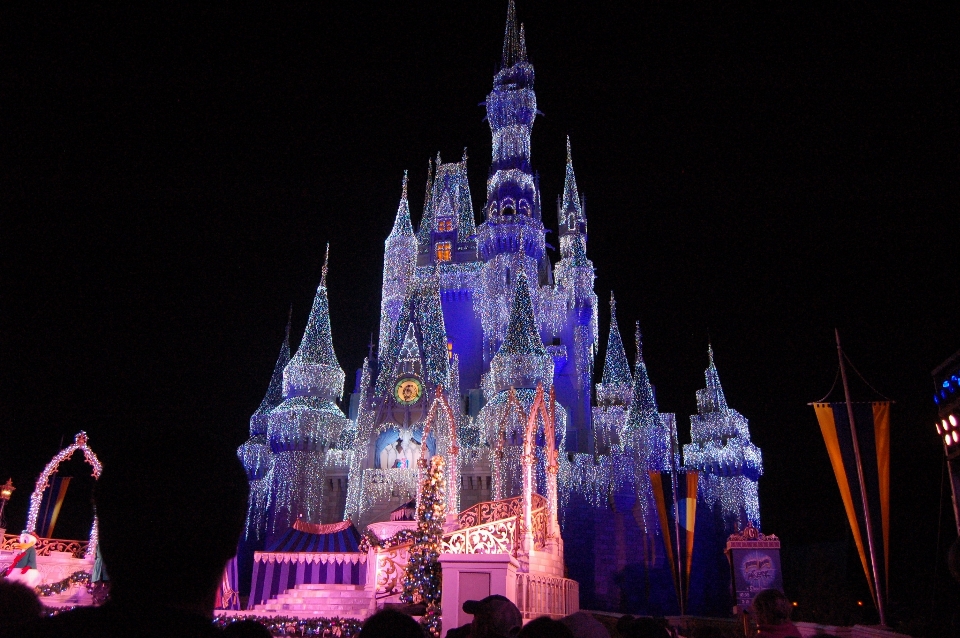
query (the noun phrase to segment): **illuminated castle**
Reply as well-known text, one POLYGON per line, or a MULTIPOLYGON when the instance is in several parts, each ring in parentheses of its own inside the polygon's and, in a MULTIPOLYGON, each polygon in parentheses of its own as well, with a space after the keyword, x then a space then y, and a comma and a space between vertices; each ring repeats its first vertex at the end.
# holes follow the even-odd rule
MULTIPOLYGON (((456 163, 430 162, 420 227, 413 229, 405 174, 399 206, 385 245, 379 340, 364 363, 348 401, 343 396, 345 375, 333 350, 326 285, 327 265, 299 348, 291 359, 288 332, 266 396, 250 422, 250 440, 238 450, 250 477, 251 495, 246 542, 255 545, 285 532, 294 522, 327 523, 349 519, 360 527, 383 520, 417 493, 417 460, 455 450, 460 489, 447 495, 448 508, 464 509, 476 503, 515 496, 521 492, 520 461, 523 428, 538 385, 555 394, 561 518, 564 542, 578 550, 567 554, 570 576, 580 581, 586 607, 624 607, 614 584, 620 572, 666 573, 649 471, 676 471, 686 465, 701 472, 701 511, 714 514, 718 538, 749 522, 759 526, 756 486, 761 469, 759 451, 750 442, 746 419, 727 407, 710 352, 706 389, 697 393, 701 413, 693 417, 693 441, 680 457, 675 416, 660 413, 641 350, 639 327, 633 371, 629 365, 611 297, 611 319, 601 382, 592 388, 598 347, 598 303, 588 245, 587 219, 577 185, 568 138, 563 194, 558 198, 559 260, 553 263, 547 250, 539 178, 532 168, 530 135, 538 110, 522 24, 518 26, 510 0, 500 69, 484 104, 492 136, 492 157, 479 226, 467 178, 467 153, 456 163), (450 407, 452 423, 423 432, 429 409, 440 396, 450 407)), ((544 486, 543 454, 537 461, 537 485, 544 486)), ((671 610, 641 601, 630 609, 671 610)))

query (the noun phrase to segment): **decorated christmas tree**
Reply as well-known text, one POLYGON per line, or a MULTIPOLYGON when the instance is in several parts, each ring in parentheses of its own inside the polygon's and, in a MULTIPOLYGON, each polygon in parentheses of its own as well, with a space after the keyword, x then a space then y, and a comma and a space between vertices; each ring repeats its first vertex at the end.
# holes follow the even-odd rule
POLYGON ((432 458, 422 484, 420 501, 417 511, 417 529, 414 542, 405 571, 404 588, 401 598, 404 602, 416 604, 425 603, 426 611, 421 622, 431 635, 439 637, 441 629, 440 620, 441 580, 442 572, 439 557, 441 546, 442 527, 445 517, 444 478, 444 458, 438 455, 432 458))

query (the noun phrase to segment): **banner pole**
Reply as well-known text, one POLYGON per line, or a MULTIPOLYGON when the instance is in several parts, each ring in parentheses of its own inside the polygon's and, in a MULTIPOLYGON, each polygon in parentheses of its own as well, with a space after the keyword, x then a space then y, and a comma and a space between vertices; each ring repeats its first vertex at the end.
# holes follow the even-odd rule
MULTIPOLYGON (((684 578, 683 561, 681 555, 680 525, 679 521, 680 513, 680 505, 678 499, 679 491, 677 487, 679 472, 675 462, 675 455, 671 453, 671 481, 672 495, 674 511, 674 528, 676 540, 676 555, 678 588, 680 595, 679 601, 681 616, 684 616, 686 612, 686 592, 684 586, 684 578)), ((671 441, 671 452, 673 451, 673 444, 671 441)), ((688 526, 691 523, 687 521, 688 526)))
POLYGON ((877 565, 873 529, 864 479, 864 472, 862 464, 852 405, 850 397, 848 381, 838 329, 835 329, 837 347, 842 381, 856 464, 864 513, 872 573, 877 606, 881 626, 887 626, 885 614, 885 609, 877 565))

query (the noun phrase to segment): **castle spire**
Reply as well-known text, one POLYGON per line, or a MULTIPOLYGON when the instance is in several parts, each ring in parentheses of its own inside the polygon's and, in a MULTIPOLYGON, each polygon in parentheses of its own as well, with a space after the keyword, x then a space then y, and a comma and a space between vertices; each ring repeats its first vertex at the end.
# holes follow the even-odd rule
POLYGON ((392 231, 387 240, 401 236, 413 237, 413 231, 410 216, 410 212, 408 200, 408 174, 405 169, 402 184, 402 194, 392 231))
POLYGON ((616 315, 616 303, 613 291, 611 291, 610 303, 611 311, 611 319, 601 383, 605 386, 612 384, 632 384, 633 379, 619 330, 616 315))
POLYGON ((534 355, 545 354, 546 350, 539 336, 525 271, 520 269, 516 282, 514 297, 506 335, 499 352, 513 354, 534 355))
MULTIPOLYGON (((658 409, 653 389, 643 355, 642 348, 642 335, 640 330, 639 321, 637 321, 635 330, 637 351, 634 372, 633 403, 630 412, 639 414, 645 412, 657 413, 658 409)), ((628 427, 631 421, 628 416, 628 427)))
POLYGON ((528 62, 527 53, 525 35, 525 31, 523 23, 520 24, 519 38, 520 54, 519 53, 520 61, 524 62, 528 62))
POLYGON ((326 279, 328 271, 329 255, 330 246, 329 241, 326 245, 325 257, 321 276, 320 287, 326 288, 326 279))
POLYGON ((332 342, 326 281, 328 267, 329 243, 321 279, 302 340, 295 355, 291 359, 283 373, 285 397, 305 395, 333 398, 342 395, 345 374, 337 359, 332 342))
POLYGON ((292 316, 292 305, 291 305, 285 332, 285 336, 265 395, 258 408, 250 418, 250 432, 252 436, 267 434, 267 416, 271 410, 283 401, 283 372, 290 360, 290 335, 292 316))
POLYGON ((699 390, 697 394, 698 408, 701 413, 713 412, 715 411, 722 412, 728 409, 725 397, 714 361, 714 353, 712 348, 712 344, 708 344, 708 366, 705 372, 706 386, 703 390, 699 390))
MULTIPOLYGON (((425 191, 424 207, 419 226, 416 235, 419 244, 424 245, 430 243, 430 232, 434 222, 433 186, 433 182, 434 166, 432 158, 428 158, 428 170, 425 191)), ((439 167, 439 152, 436 166, 439 167)))
POLYGON ((540 338, 536 318, 534 314, 527 278, 524 270, 520 269, 517 276, 513 302, 504 341, 492 361, 490 369, 494 385, 498 391, 514 387, 535 387, 537 382, 542 382, 546 388, 553 384, 553 361, 540 338))
POLYGON ((501 64, 501 69, 509 68, 518 62, 526 62, 526 54, 525 37, 523 37, 522 24, 518 33, 515 4, 514 0, 509 0, 508 7, 501 64))
POLYGON ((572 163, 571 142, 568 134, 566 141, 566 161, 564 189, 560 211, 560 224, 561 232, 582 232, 580 225, 585 222, 574 170, 572 163))

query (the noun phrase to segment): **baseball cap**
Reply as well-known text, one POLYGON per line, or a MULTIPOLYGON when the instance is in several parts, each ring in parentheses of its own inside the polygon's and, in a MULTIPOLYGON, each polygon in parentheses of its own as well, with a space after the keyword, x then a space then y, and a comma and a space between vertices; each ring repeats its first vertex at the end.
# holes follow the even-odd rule
POLYGON ((480 616, 486 619, 491 629, 504 636, 509 635, 514 628, 518 628, 523 625, 522 615, 517 606, 507 598, 501 595, 492 595, 480 600, 469 600, 464 602, 462 608, 464 612, 476 616, 480 616))

